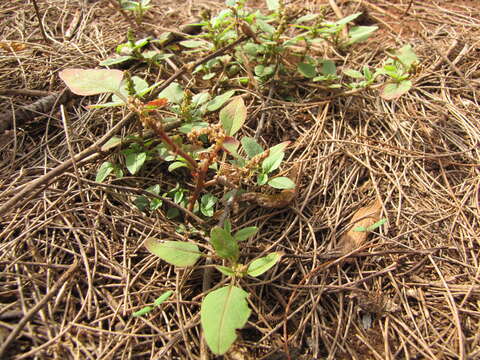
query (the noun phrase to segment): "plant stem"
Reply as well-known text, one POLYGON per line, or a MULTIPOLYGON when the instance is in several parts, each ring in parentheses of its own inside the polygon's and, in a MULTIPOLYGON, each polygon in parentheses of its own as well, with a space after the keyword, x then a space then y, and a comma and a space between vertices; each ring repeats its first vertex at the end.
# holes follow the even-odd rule
POLYGON ((40 13, 38 5, 36 1, 37 0, 33 0, 33 3, 36 15, 38 19, 40 29, 42 36, 46 43, 50 43, 50 41, 47 37, 44 29, 43 24, 40 13))
POLYGON ((217 139, 216 143, 212 150, 208 153, 206 158, 202 162, 197 175, 197 180, 195 189, 189 201, 188 210, 193 211, 194 205, 199 196, 200 192, 202 191, 205 186, 205 178, 209 167, 212 163, 215 158, 216 158, 217 154, 221 149, 224 141, 224 137, 217 139))
POLYGON ((141 116, 142 122, 156 133, 162 141, 170 147, 171 151, 180 156, 184 158, 188 163, 192 169, 197 169, 198 165, 196 161, 187 153, 180 148, 168 135, 165 131, 162 123, 156 119, 152 117, 147 115, 148 116, 141 116))

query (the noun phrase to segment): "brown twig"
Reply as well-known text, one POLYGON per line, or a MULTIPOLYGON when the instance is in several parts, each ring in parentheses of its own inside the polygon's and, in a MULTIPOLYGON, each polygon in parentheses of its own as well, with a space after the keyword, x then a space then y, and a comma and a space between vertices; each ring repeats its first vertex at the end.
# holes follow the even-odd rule
POLYGON ((52 95, 54 95, 55 94, 49 91, 40 90, 28 89, 8 89, 2 88, 4 89, 0 89, 0 95, 7 96, 21 96, 40 97, 44 97, 52 95))
POLYGON ((10 344, 15 339, 25 326, 30 319, 43 307, 47 304, 47 303, 57 292, 74 273, 78 266, 78 262, 76 259, 70 267, 58 280, 50 289, 48 293, 32 308, 28 311, 16 326, 5 340, 0 348, 0 359, 5 352, 10 344))
MULTIPOLYGON (((43 115, 51 110, 55 104, 65 104, 75 96, 68 89, 64 89, 62 92, 51 94, 40 99, 29 105, 27 105, 17 110, 0 114, 0 134, 7 130, 11 129, 13 126, 13 119, 15 119, 16 126, 21 126, 30 120, 38 116, 43 115)), ((14 94, 15 90, 2 90, 5 91, 9 91, 14 94)), ((25 90, 21 90, 25 95, 29 95, 25 90)))
POLYGON ((40 13, 38 5, 36 1, 37 0, 33 0, 34 9, 38 20, 40 29, 42 36, 46 43, 50 43, 50 41, 47 37, 44 28, 40 13))

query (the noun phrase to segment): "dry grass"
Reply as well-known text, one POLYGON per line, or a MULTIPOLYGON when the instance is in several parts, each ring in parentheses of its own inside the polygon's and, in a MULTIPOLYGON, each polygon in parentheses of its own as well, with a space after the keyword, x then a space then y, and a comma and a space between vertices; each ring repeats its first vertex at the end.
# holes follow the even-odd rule
MULTIPOLYGON (((271 145, 283 140, 294 140, 286 166, 301 162, 302 170, 298 195, 291 207, 274 212, 251 206, 243 208, 233 223, 259 226, 262 234, 245 245, 248 259, 270 249, 285 252, 282 262, 261 279, 244 283, 254 313, 235 348, 238 358, 285 359, 285 340, 293 359, 480 359, 480 214, 480 111, 476 91, 479 87, 480 45, 480 7, 473 1, 413 1, 407 16, 402 16, 411 1, 382 1, 361 3, 370 20, 382 26, 378 36, 349 54, 359 65, 382 59, 382 50, 411 41, 423 63, 414 79, 414 89, 396 101, 384 101, 372 90, 324 102, 321 91, 298 83, 290 91, 305 102, 292 104, 267 100, 264 93, 250 98, 247 134, 254 134, 258 121, 265 112, 261 141, 271 145), (354 212, 374 199, 380 199, 387 224, 345 263, 330 257, 354 212)), ((148 254, 141 245, 148 236, 175 237, 176 222, 166 220, 162 210, 145 216, 131 203, 135 196, 127 187, 144 188, 156 181, 167 189, 176 181, 156 166, 139 176, 110 181, 119 187, 102 187, 92 181, 101 162, 79 164, 63 174, 24 205, 2 217, 0 239, 0 345, 23 317, 26 324, 3 356, 14 359, 36 358, 93 359, 195 359, 199 357, 200 331, 198 315, 204 266, 179 271, 148 254), (130 314, 171 288, 177 295, 161 309, 144 318, 132 318, 130 314), (77 260, 78 264, 64 284, 57 281, 77 260)), ((0 89, 61 90, 57 72, 66 67, 93 67, 124 39, 129 23, 105 1, 70 2, 63 0, 39 1, 50 44, 43 42, 31 2, 11 1, 0 9, 1 38, 26 44, 24 50, 0 50, 0 89), (63 35, 77 13, 81 14, 78 27, 70 40, 63 35)), ((82 106, 96 99, 83 99, 68 106, 68 117, 62 120, 58 106, 24 126, 1 135, 0 201, 4 203, 27 184, 91 145, 123 115, 121 110, 86 111, 82 106)), ((156 1, 145 32, 178 27, 204 8, 219 9, 219 2, 188 2, 178 9, 175 2, 156 1)), ((2 95, 0 105, 3 112, 35 101, 35 97, 2 95)), ((345 15, 356 10, 361 1, 337 2, 345 15)), ((136 131, 133 123, 121 130, 123 135, 136 131)), ((313 10, 317 2, 302 4, 313 10)), ((203 85, 191 80, 192 89, 203 85)), ((168 77, 171 68, 158 76, 168 77)), ((120 160, 114 153, 109 159, 120 160)))

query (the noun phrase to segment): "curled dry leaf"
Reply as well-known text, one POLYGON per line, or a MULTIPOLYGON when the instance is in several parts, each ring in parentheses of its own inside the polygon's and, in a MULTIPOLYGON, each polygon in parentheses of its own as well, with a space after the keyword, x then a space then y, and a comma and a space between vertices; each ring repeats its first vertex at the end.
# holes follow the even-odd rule
POLYGON ((0 49, 10 52, 22 51, 22 50, 26 49, 27 45, 25 43, 13 41, 0 41, 0 49))
POLYGON ((368 235, 368 231, 358 231, 358 227, 368 228, 379 221, 382 206, 381 201, 377 200, 365 207, 360 208, 354 215, 351 220, 348 232, 341 237, 339 249, 342 254, 346 254, 360 247, 365 242, 368 235))
MULTIPOLYGON (((282 208, 286 207, 294 200, 297 193, 295 188, 293 189, 287 189, 283 190, 279 193, 275 194, 264 194, 256 192, 250 192, 242 194, 239 199, 241 201, 247 201, 255 203, 260 206, 266 208, 274 209, 275 208, 282 208)), ((297 183, 300 172, 300 167, 299 163, 295 163, 290 170, 288 176, 294 183, 297 183)))

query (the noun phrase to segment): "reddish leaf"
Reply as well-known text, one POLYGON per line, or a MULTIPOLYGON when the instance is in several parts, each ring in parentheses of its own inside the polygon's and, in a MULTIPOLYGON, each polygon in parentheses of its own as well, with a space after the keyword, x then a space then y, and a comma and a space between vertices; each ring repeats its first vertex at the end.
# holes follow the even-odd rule
POLYGON ((94 95, 104 93, 115 93, 119 91, 121 82, 123 77, 123 72, 119 70, 97 69, 90 69, 86 70, 72 68, 74 69, 66 69, 60 72, 59 75, 73 93, 84 96, 94 95))

